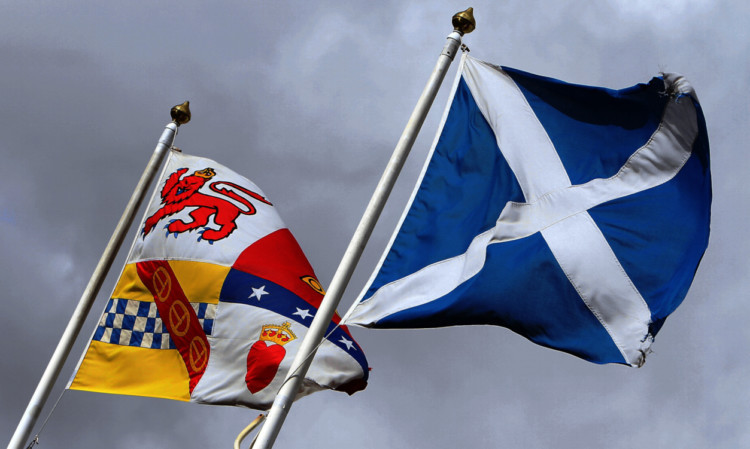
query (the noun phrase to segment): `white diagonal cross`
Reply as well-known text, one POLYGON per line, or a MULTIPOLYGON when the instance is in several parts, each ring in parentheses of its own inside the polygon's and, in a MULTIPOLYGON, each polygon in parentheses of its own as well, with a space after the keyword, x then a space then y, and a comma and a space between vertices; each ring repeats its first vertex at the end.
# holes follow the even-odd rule
MULTIPOLYGON (((540 232, 566 275, 587 306, 609 333, 627 363, 639 366, 650 343, 648 332, 650 310, 622 267, 608 243, 587 211, 594 206, 657 186, 673 178, 688 159, 698 131, 695 108, 689 99, 669 102, 659 127, 648 142, 634 153, 614 177, 595 180, 573 186, 550 139, 520 90, 509 76, 500 69, 467 57, 464 78, 479 108, 496 135, 498 147, 516 176, 527 203, 507 203, 498 219, 495 227, 475 237, 464 254, 435 263, 413 274, 382 287, 347 318, 347 323, 365 325, 396 312, 421 305, 446 294, 478 273, 484 267, 487 245, 523 238, 540 232), (374 300, 380 296, 403 298, 395 309, 390 302, 374 300)), ((690 94, 690 87, 681 79, 670 79, 670 83, 690 94)))

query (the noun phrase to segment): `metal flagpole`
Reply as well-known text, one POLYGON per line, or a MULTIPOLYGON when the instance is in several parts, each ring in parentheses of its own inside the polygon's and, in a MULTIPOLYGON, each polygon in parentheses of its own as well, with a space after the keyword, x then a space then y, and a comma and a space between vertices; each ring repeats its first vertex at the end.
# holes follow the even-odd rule
POLYGON ((461 43, 462 36, 474 30, 476 24, 473 15, 473 7, 454 15, 452 19, 454 31, 448 35, 447 40, 434 69, 400 138, 395 149, 333 278, 328 291, 298 351, 287 376, 275 399, 264 424, 252 449, 270 449, 274 442, 297 394, 303 379, 311 363, 318 345, 321 341, 367 242, 423 123, 448 69, 461 43))
POLYGON ((64 332, 21 419, 7 449, 23 449, 43 408, 78 335, 123 241, 137 211, 173 142, 178 127, 190 120, 189 101, 172 108, 171 115, 173 121, 166 126, 150 159, 120 219, 64 332))

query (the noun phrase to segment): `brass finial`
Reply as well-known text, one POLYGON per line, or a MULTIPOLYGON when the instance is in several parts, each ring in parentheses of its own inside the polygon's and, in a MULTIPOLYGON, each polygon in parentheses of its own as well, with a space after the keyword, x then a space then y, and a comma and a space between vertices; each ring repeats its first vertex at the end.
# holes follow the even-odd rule
POLYGON ((453 16, 452 21, 453 26, 455 31, 457 31, 463 35, 470 33, 474 30, 476 26, 476 22, 473 15, 473 8, 469 7, 467 10, 457 13, 453 16))
POLYGON ((191 113, 189 107, 189 101, 185 101, 184 103, 175 106, 171 109, 170 113, 173 120, 178 126, 189 122, 191 118, 191 113))

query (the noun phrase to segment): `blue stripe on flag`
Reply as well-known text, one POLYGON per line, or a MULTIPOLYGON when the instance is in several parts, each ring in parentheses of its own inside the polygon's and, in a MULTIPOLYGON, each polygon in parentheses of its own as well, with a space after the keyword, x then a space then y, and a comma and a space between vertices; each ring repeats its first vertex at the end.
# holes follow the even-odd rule
POLYGON ((596 178, 608 178, 616 174, 636 149, 644 145, 659 125, 668 96, 660 94, 664 89, 663 82, 656 77, 649 84, 640 84, 620 91, 573 84, 509 68, 502 67, 520 89, 554 145, 573 185, 585 183, 596 178))
POLYGON ((405 219, 386 262, 365 297, 369 297, 380 287, 420 268, 463 253, 475 236, 495 226, 496 219, 508 201, 524 201, 523 193, 513 173, 498 147, 492 130, 479 109, 465 82, 460 80, 442 133, 409 215, 405 219))
MULTIPOLYGON (((295 321, 308 329, 313 317, 304 318, 294 314, 300 309, 308 309, 310 314, 314 316, 318 312, 315 308, 295 294, 281 286, 270 281, 236 269, 231 269, 228 274, 223 285, 220 295, 220 302, 243 304, 268 310, 284 317, 289 320, 295 321), (258 289, 262 287, 267 295, 254 296, 253 288, 258 289)), ((369 368, 363 351, 356 342, 350 351, 341 339, 352 340, 348 334, 340 327, 334 329, 335 325, 332 321, 326 331, 327 339, 352 357, 361 365, 364 375, 364 381, 369 377, 369 368)))
POLYGON ((710 215, 710 209, 704 206, 711 201, 710 178, 707 167, 701 164, 697 150, 673 180, 660 186, 591 208, 589 213, 603 233, 613 251, 650 308, 653 321, 660 327, 664 319, 678 307, 686 295, 704 251, 708 243, 710 215), (659 238, 654 238, 655 229, 659 234, 659 238))
POLYGON ((488 246, 487 260, 482 271, 450 293, 432 302, 388 316, 377 323, 378 328, 401 328, 408 322, 408 327, 425 328, 459 325, 487 324, 502 325, 541 345, 554 348, 563 345, 571 353, 598 363, 624 363, 623 357, 597 319, 580 299, 539 233, 527 238, 488 246), (577 323, 576 329, 569 325, 573 322, 577 323))

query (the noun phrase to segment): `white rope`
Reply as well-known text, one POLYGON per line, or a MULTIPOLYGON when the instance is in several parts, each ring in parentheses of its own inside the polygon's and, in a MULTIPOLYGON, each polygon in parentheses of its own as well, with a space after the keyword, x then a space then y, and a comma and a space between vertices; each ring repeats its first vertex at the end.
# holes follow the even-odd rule
POLYGON ((58 397, 49 413, 48 414, 39 430, 35 435, 33 439, 29 444, 26 449, 32 449, 34 446, 39 444, 39 436, 44 429, 48 421, 54 412, 60 401, 63 396, 67 390, 67 388, 64 388, 58 397))

